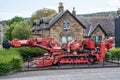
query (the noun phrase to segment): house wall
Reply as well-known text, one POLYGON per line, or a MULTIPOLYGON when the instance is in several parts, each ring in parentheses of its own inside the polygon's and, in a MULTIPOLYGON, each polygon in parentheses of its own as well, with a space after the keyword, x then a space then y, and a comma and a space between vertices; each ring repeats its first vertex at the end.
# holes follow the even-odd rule
POLYGON ((82 34, 83 36, 83 29, 82 25, 80 25, 69 13, 65 13, 67 14, 63 14, 65 15, 61 17, 50 29, 50 37, 56 38, 57 40, 61 41, 61 37, 67 35, 71 35, 75 38, 79 40, 84 38, 83 37, 82 34), (70 29, 67 29, 67 30, 63 28, 63 24, 64 20, 69 20, 70 22, 70 29))
POLYGON ((42 32, 43 31, 40 30, 32 32, 32 37, 42 37, 41 34, 42 36, 42 32))
POLYGON ((105 35, 103 31, 98 27, 92 34, 91 36, 101 36, 105 37, 105 35))
POLYGON ((102 40, 106 37, 105 34, 101 29, 101 28, 98 27, 91 35, 91 37, 96 36, 102 36, 102 40))
MULTIPOLYGON (((43 30, 43 37, 50 37, 50 30, 43 30)), ((42 36, 41 35, 41 37, 42 37, 42 36)))
POLYGON ((41 37, 45 38, 46 37, 50 37, 50 30, 49 29, 47 30, 41 30, 35 31, 32 33, 33 37, 41 37))

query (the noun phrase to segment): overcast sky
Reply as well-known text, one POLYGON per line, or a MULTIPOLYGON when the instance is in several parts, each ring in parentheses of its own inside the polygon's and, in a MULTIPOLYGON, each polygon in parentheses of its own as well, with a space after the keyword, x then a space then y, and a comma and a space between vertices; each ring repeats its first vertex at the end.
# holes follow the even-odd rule
POLYGON ((0 3, 0 20, 5 20, 13 18, 14 16, 29 17, 36 11, 40 9, 47 8, 55 9, 58 13, 58 3, 61 2, 63 3, 64 7, 64 9, 68 9, 68 10, 72 11, 72 8, 75 7, 77 15, 78 14, 82 14, 93 13, 97 12, 110 11, 116 11, 119 7, 120 9, 120 0, 1 0, 0 3))

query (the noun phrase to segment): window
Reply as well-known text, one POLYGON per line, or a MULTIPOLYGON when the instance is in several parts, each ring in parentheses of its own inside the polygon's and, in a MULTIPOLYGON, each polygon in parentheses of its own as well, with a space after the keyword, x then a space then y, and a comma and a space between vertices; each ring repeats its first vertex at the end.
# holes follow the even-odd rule
POLYGON ((95 42, 96 40, 96 36, 92 36, 92 38, 95 42))
POLYGON ((68 36, 67 40, 70 41, 74 40, 73 39, 73 37, 72 36, 68 36))
POLYGON ((91 38, 97 42, 102 42, 102 36, 94 36, 91 38))
POLYGON ((72 41, 73 39, 73 37, 71 36, 62 36, 61 41, 62 39, 62 44, 64 44, 68 41, 72 41))
POLYGON ((99 36, 98 40, 99 38, 99 42, 102 42, 102 36, 99 36))
POLYGON ((62 44, 64 44, 68 41, 67 40, 66 36, 62 36, 62 44))
POLYGON ((69 20, 65 20, 63 23, 63 28, 66 29, 70 29, 70 21, 69 20))

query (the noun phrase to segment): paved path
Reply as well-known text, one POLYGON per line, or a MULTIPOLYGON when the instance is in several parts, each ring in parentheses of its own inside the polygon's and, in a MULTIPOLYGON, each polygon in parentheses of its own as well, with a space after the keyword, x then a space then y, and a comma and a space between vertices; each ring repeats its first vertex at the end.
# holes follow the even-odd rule
POLYGON ((2 45, 0 43, 0 48, 2 48, 2 45))
POLYGON ((120 80, 120 68, 94 68, 92 69, 75 69, 59 70, 47 70, 37 71, 21 72, 7 76, 0 77, 0 80, 120 80))

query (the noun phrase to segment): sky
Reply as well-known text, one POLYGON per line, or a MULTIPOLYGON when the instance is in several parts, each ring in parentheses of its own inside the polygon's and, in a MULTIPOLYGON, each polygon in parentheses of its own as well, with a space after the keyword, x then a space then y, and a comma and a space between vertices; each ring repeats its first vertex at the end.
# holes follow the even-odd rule
POLYGON ((36 13, 34 12, 40 9, 46 8, 55 9, 58 13, 58 8, 59 2, 62 2, 64 6, 64 10, 69 9, 67 10, 72 11, 73 7, 75 7, 76 13, 77 14, 83 14, 94 13, 98 12, 111 11, 117 11, 118 8, 120 8, 120 0, 1 0, 0 3, 0 21, 2 20, 6 20, 11 19, 15 16, 20 16, 25 18, 27 17, 31 17, 33 13, 36 13))

